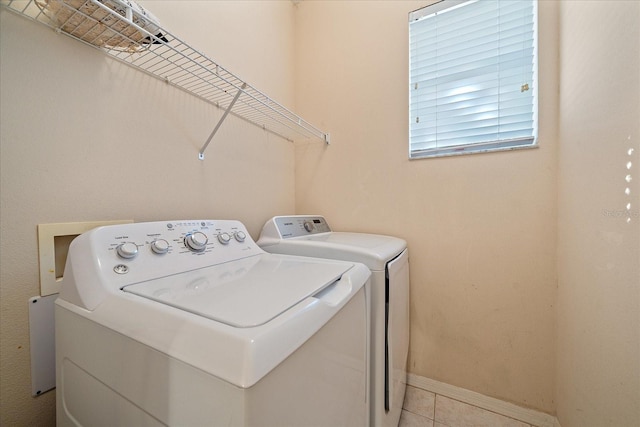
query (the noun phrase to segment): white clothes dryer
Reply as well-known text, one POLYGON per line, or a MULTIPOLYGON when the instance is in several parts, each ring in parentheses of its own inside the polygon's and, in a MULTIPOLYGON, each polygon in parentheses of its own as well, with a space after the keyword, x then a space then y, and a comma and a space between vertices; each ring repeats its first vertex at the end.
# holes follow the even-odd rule
POLYGON ((290 254, 364 263, 371 271, 371 332, 370 347, 371 369, 370 373, 371 425, 375 427, 396 427, 399 423, 406 387, 409 338, 409 258, 406 242, 398 238, 381 235, 332 231, 323 216, 275 216, 264 225, 258 244, 269 253, 290 254))
POLYGON ((198 220, 125 224, 98 228, 77 237, 70 246, 61 293, 56 303, 57 426, 368 426, 368 292, 370 272, 363 264, 270 254, 259 248, 239 221, 198 220))

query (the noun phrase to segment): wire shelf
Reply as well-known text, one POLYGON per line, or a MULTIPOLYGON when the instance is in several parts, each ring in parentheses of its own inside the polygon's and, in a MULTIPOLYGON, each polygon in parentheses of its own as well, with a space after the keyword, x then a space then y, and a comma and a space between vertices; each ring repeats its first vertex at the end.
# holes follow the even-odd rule
POLYGON ((104 51, 111 57, 164 81, 226 111, 198 154, 202 160, 207 146, 229 113, 290 141, 313 138, 329 143, 329 134, 325 133, 270 98, 157 24, 155 17, 134 3, 124 0, 2 0, 1 5, 9 10, 50 27, 57 31, 104 51))

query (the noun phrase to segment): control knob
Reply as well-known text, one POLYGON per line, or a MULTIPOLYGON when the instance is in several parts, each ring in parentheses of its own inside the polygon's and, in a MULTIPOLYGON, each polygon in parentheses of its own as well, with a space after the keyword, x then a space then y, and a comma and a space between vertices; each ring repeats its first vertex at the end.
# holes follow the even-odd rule
POLYGON ((132 259, 136 257, 138 253, 138 248, 136 244, 131 242, 127 242, 121 244, 116 247, 116 252, 119 257, 126 259, 132 259))
POLYGON ((192 251, 199 252, 204 251, 208 242, 208 238, 204 233, 200 232, 195 232, 187 235, 184 239, 185 245, 188 249, 192 251))
POLYGON ((150 244, 152 251, 157 254, 164 254, 168 252, 169 248, 169 244, 167 240, 162 239, 153 240, 150 244))
POLYGON ((234 234, 235 239, 239 242, 243 242, 246 238, 246 234, 242 231, 236 231, 234 234))
POLYGON ((307 232, 312 232, 314 228, 314 226, 312 222, 310 221, 305 221, 303 224, 304 227, 307 232))
POLYGON ((227 232, 223 232, 219 234, 218 234, 217 238, 220 243, 225 245, 229 243, 231 239, 231 237, 227 232))

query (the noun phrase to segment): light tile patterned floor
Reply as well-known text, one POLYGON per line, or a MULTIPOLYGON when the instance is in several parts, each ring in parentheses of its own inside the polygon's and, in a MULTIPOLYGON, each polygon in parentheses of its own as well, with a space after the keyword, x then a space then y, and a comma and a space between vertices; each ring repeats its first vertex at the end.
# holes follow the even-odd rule
POLYGON ((436 394, 408 385, 400 421, 399 427, 533 427, 528 424, 487 410, 436 394))

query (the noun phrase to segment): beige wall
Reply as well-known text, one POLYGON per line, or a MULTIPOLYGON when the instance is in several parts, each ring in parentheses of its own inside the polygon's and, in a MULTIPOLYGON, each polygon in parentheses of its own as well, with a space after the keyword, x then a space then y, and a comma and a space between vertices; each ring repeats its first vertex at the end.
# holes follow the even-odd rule
POLYGON ((640 13, 638 2, 540 2, 540 149, 416 161, 407 161, 407 13, 429 1, 365 1, 244 2, 143 2, 168 28, 332 135, 332 145, 292 145, 232 118, 227 121, 200 163, 196 154, 221 112, 103 56, 98 52, 5 12, 0 12, 0 221, 2 237, 0 243, 0 425, 53 425, 55 391, 31 399, 30 388, 27 299, 38 294, 37 223, 133 218, 137 221, 185 217, 238 218, 246 223, 254 238, 269 215, 292 213, 324 213, 336 229, 386 233, 406 238, 411 251, 412 309, 410 372, 551 413, 557 411, 562 427, 631 426, 640 416, 637 403, 640 399, 640 249, 638 207, 640 152, 638 69, 640 13), (627 150, 634 145, 631 224, 624 222, 627 150))
POLYGON ((581 2, 563 1, 561 5, 561 65, 559 175, 559 252, 557 405, 558 419, 563 427, 637 426, 640 419, 640 200, 640 25, 640 1, 591 1, 581 2), (634 181, 627 183, 625 179, 630 173, 634 181), (630 202, 632 207, 627 215, 626 204, 630 202), (633 168, 627 171, 626 165, 630 160, 633 168), (627 151, 631 148, 635 150, 630 157, 627 151), (630 195, 624 193, 628 186, 630 195))
MULTIPOLYGON (((0 16, 1 227, 0 320, 1 336, 0 425, 54 425, 55 391, 31 398, 27 299, 39 294, 36 224, 43 223, 121 219, 141 221, 186 218, 234 218, 242 220, 255 238, 269 216, 294 210, 294 145, 234 118, 228 118, 208 148, 203 163, 196 156, 221 114, 219 110, 126 66, 109 60, 100 52, 1 9, 0 16)), ((293 5, 288 2, 162 2, 146 2, 166 27, 276 99, 291 107, 293 100, 293 5)))
POLYGON ((335 229, 376 232, 400 236, 409 241, 411 268, 411 325, 410 372, 543 411, 554 412, 556 252, 557 6, 555 2, 540 2, 540 26, 545 29, 540 36, 540 149, 412 161, 407 160, 408 89, 408 12, 429 2, 304 1, 296 9, 296 107, 298 112, 331 133, 331 146, 301 146, 296 151, 296 212, 325 214, 335 229))

